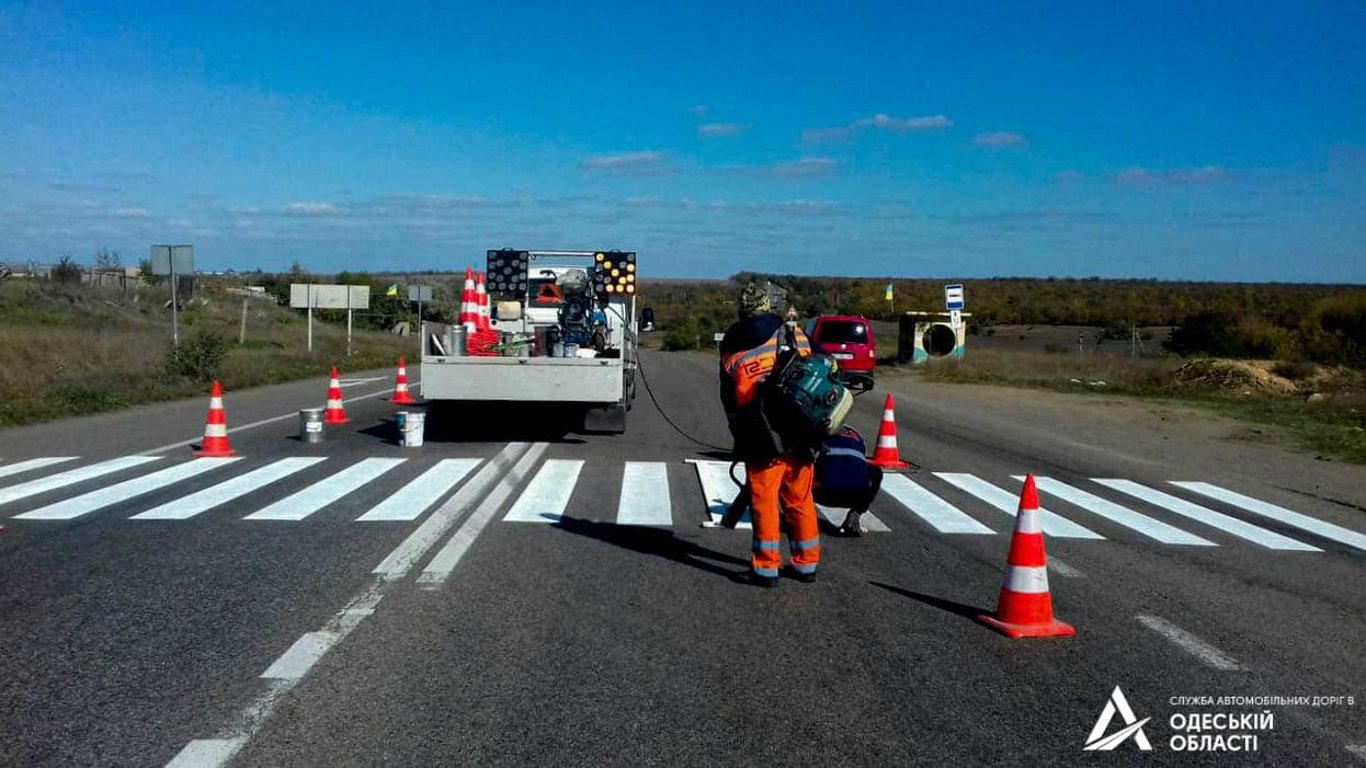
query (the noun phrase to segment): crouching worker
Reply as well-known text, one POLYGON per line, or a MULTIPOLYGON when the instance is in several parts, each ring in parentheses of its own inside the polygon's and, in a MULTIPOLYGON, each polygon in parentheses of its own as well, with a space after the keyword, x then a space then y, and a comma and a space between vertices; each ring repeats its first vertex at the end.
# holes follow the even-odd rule
POLYGON ((721 343, 720 395, 734 441, 734 455, 745 463, 753 530, 750 582, 767 587, 777 586, 782 557, 780 547, 781 527, 787 527, 792 572, 799 581, 809 582, 815 579, 820 557, 819 529, 812 492, 815 448, 791 444, 783 439, 765 413, 761 385, 778 363, 780 354, 810 355, 810 345, 802 331, 793 329, 791 337, 781 317, 771 312, 768 295, 750 282, 738 301, 739 319, 726 332, 721 343))
POLYGON ((868 464, 865 454, 865 444, 860 434, 851 427, 844 427, 841 432, 826 439, 822 452, 815 464, 813 490, 814 500, 822 506, 844 508, 849 510, 840 528, 841 535, 857 537, 861 535, 861 515, 867 511, 880 491, 883 475, 881 468, 868 464))

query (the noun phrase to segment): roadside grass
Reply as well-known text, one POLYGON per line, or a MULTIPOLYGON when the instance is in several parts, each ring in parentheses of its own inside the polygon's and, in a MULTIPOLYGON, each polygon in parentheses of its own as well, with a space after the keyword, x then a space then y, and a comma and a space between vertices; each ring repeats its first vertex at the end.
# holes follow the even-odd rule
POLYGON ((1002 350, 970 350, 962 361, 934 360, 922 366, 880 366, 891 375, 916 375, 935 381, 1027 387, 1084 395, 1126 395, 1180 402, 1226 417, 1261 427, 1249 433, 1291 444, 1323 456, 1366 465, 1366 375, 1359 372, 1331 377, 1331 381, 1319 380, 1317 387, 1301 382, 1302 391, 1289 394, 1254 393, 1239 387, 1200 391, 1176 384, 1174 373, 1188 360, 1180 358, 1138 359, 1002 350), (1322 400, 1306 402, 1309 391, 1321 393, 1322 400))
POLYGON ((11 280, 0 283, 0 426, 14 426, 205 394, 209 378, 219 378, 227 391, 323 375, 335 364, 344 371, 393 366, 398 356, 415 352, 411 338, 357 330, 353 335, 353 356, 346 357, 346 328, 319 322, 314 323, 314 353, 307 352, 305 319, 268 301, 252 300, 248 306, 247 344, 237 345, 242 297, 209 290, 201 295, 208 303, 191 302, 181 316, 181 343, 203 331, 220 338, 228 351, 209 376, 202 379, 179 374, 169 361, 171 328, 169 310, 163 310, 165 291, 143 287, 125 294, 113 289, 11 280))

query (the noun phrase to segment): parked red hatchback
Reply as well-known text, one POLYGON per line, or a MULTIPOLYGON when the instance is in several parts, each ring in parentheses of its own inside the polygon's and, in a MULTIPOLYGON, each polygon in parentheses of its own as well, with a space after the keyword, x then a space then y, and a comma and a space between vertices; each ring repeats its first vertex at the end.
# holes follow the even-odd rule
POLYGON ((821 315, 808 322, 805 330, 816 351, 831 356, 838 361, 842 378, 849 386, 869 390, 873 387, 876 356, 872 330, 866 318, 861 316, 841 315, 821 315))

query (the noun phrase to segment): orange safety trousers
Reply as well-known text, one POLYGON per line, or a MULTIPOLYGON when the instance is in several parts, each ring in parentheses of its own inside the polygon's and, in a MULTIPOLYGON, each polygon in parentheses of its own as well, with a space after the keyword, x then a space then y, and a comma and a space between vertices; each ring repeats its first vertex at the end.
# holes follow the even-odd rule
POLYGON ((746 471, 751 499, 751 514, 753 531, 752 550, 752 568, 756 574, 766 577, 777 577, 782 560, 780 548, 781 526, 787 528, 792 569, 799 573, 815 574, 820 558, 820 547, 817 514, 812 495, 814 465, 784 455, 762 463, 746 463, 746 471))

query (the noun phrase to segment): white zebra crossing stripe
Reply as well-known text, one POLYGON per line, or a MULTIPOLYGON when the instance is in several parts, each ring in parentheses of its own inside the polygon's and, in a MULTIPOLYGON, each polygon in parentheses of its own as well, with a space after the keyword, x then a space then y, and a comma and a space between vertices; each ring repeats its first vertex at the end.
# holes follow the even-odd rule
MULTIPOLYGON (((816 504, 817 512, 832 525, 838 527, 842 525, 849 510, 845 508, 834 508, 816 504)), ((865 512, 861 517, 860 526, 864 532, 890 532, 890 528, 882 521, 870 512, 865 512)))
POLYGON ((623 477, 616 522, 623 525, 656 526, 672 526, 671 500, 666 463, 661 462, 626 462, 623 477))
POLYGON ((323 461, 326 457, 293 457, 277 461, 179 499, 171 501, 133 516, 129 519, 144 520, 182 520, 191 518, 203 512, 226 503, 323 461))
POLYGON ((73 460, 78 457, 68 456, 62 457, 42 457, 28 460, 5 466, 0 466, 0 477, 5 477, 73 460))
POLYGON ((468 459, 442 459, 431 468, 361 516, 357 521, 407 521, 417 519, 470 472, 479 465, 482 459, 468 459))
POLYGON ((319 481, 308 487, 243 518, 249 520, 292 521, 303 520, 320 509, 355 491, 407 460, 402 458, 368 458, 319 481))
POLYGON ((549 459, 545 461, 540 469, 524 489, 503 520, 513 522, 553 523, 561 520, 584 462, 580 460, 549 459))
POLYGON ((154 456, 125 456, 41 478, 0 490, 0 504, 5 504, 72 485, 145 464, 162 458, 154 456))
POLYGON ((890 496, 941 533, 994 535, 994 531, 904 476, 888 473, 883 478, 882 492, 890 496))
MULTIPOLYGON (((1215 543, 1095 495, 1048 477, 1035 477, 1036 484, 1039 491, 1052 495, 1138 532, 1162 543, 1198 546, 1218 546, 1215 543)), ((1023 481, 1025 476, 1014 476, 1016 480, 1023 481)))
POLYGON ((40 508, 17 516, 24 519, 61 520, 76 518, 110 505, 115 504, 238 461, 238 458, 201 458, 185 462, 141 477, 135 478, 40 508))
POLYGON ((1320 549, 1238 519, 1129 480, 1108 478, 1091 478, 1094 482, 1180 515, 1273 550, 1319 552, 1320 549))
MULTIPOLYGON (((1005 513, 1013 517, 1016 515, 1019 502, 1018 496, 1002 489, 971 474, 937 472, 936 476, 1005 513)), ((1055 537, 1096 540, 1103 540, 1104 536, 1040 507, 1040 515, 1044 533, 1055 537)))
POLYGON ((1185 482, 1171 481, 1171 484, 1242 509, 1350 546, 1366 551, 1366 535, 1352 530, 1316 519, 1300 513, 1204 482, 1185 482))
MULTIPOLYGON (((688 459, 696 466, 708 512, 712 524, 720 523, 730 504, 739 493, 739 488, 730 476, 730 462, 688 459)), ((816 505, 818 514, 833 525, 842 525, 847 509, 816 505)), ((890 528, 874 514, 867 512, 861 518, 861 526, 865 532, 889 532, 890 528)), ((736 528, 743 530, 752 530, 750 513, 747 509, 736 528)), ((743 464, 735 467, 735 475, 741 483, 745 481, 746 475, 743 464)))

